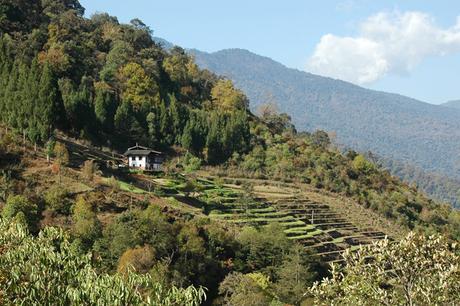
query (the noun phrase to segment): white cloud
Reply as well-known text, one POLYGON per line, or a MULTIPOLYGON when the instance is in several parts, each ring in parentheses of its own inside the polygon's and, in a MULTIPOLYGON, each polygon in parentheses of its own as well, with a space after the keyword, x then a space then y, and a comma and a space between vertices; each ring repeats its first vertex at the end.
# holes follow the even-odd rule
POLYGON ((310 58, 307 64, 307 71, 344 80, 359 84, 371 83, 389 74, 408 74, 428 56, 440 56, 460 52, 460 16, 454 26, 444 29, 436 25, 433 18, 425 13, 417 12, 382 12, 370 17, 359 26, 359 35, 355 37, 342 37, 331 34, 324 35, 316 47, 314 53, 310 58))

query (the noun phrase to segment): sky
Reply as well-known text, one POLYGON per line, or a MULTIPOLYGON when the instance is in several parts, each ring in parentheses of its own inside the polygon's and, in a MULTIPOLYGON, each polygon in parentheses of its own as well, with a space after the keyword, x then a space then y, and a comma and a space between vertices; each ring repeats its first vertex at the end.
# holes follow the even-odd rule
POLYGON ((135 18, 139 18, 154 31, 154 35, 186 48, 195 48, 203 51, 212 52, 228 48, 242 48, 273 59, 288 67, 348 81, 367 88, 397 93, 435 104, 460 99, 460 84, 458 76, 460 69, 460 1, 450 0, 386 0, 324 0, 320 1, 296 0, 234 0, 230 1, 208 0, 128 0, 80 0, 88 16, 96 12, 107 12, 125 23, 135 18))

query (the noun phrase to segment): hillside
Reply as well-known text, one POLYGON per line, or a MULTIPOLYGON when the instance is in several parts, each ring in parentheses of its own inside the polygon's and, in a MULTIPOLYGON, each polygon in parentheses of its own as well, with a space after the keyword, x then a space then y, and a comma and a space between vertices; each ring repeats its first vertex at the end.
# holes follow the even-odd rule
POLYGON ((400 178, 404 181, 416 186, 420 190, 424 192, 432 198, 444 202, 449 203, 456 208, 460 208, 460 180, 448 177, 448 176, 437 173, 432 173, 425 171, 421 168, 405 163, 398 162, 394 160, 382 159, 379 162, 394 175, 400 178))
POLYGON ((415 165, 429 172, 438 172, 453 177, 460 177, 459 159, 460 143, 460 110, 454 110, 421 102, 404 96, 365 89, 345 82, 315 75, 288 68, 272 60, 241 49, 229 49, 209 54, 195 50, 189 52, 194 55, 199 66, 228 77, 247 94, 251 102, 251 108, 255 110, 260 104, 269 102, 275 103, 281 111, 289 114, 298 129, 310 131, 320 129, 336 133, 338 142, 361 151, 369 150, 382 156, 415 165))
POLYGON ((329 262, 343 262, 342 255, 372 248, 375 241, 398 241, 409 232, 442 235, 448 241, 460 240, 460 213, 449 206, 435 202, 353 150, 342 152, 335 148, 326 132, 298 133, 288 116, 268 108, 258 117, 250 111, 248 97, 231 82, 201 68, 179 47, 166 49, 152 39, 152 30, 136 18, 128 24, 119 23, 117 18, 101 13, 87 19, 78 0, 6 2, 0 13, 0 304, 91 305, 290 305, 309 304, 307 290, 330 273, 329 262), (123 152, 134 143, 160 150, 166 158, 159 173, 127 165, 123 152))
POLYGON ((451 108, 460 109, 460 100, 452 100, 454 101, 449 101, 445 103, 439 105, 441 105, 442 106, 451 108))

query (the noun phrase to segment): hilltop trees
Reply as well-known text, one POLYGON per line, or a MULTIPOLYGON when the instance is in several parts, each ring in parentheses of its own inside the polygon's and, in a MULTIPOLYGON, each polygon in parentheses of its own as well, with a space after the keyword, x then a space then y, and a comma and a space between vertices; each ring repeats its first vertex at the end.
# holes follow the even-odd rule
MULTIPOLYGON (((253 116, 248 108, 248 99, 230 81, 200 70, 183 49, 177 47, 167 51, 152 41, 151 30, 139 20, 121 25, 115 18, 102 13, 86 20, 77 0, 44 0, 36 7, 39 18, 22 27, 17 21, 25 16, 11 16, 10 7, 24 7, 22 1, 0 7, 0 123, 36 144, 47 144, 46 154, 55 156, 53 169, 58 175, 69 162, 69 153, 63 143, 55 142, 51 136, 56 129, 106 145, 121 147, 129 143, 140 142, 166 150, 175 150, 179 144, 187 151, 183 159, 185 172, 197 170, 203 163, 219 166, 219 171, 230 170, 231 174, 308 184, 314 187, 352 197, 364 207, 375 210, 409 228, 446 233, 459 238, 459 214, 434 203, 380 169, 362 155, 351 152, 345 156, 332 146, 327 132, 297 133, 288 114, 278 114, 273 107, 264 108, 261 119, 253 116), (5 15, 14 22, 7 24, 1 18, 5 15)), ((120 304, 148 304, 147 298, 159 305, 195 305, 203 296, 203 291, 194 288, 178 289, 174 286, 208 286, 210 296, 217 295, 218 283, 225 303, 239 305, 278 305, 281 301, 296 304, 300 302, 307 287, 316 276, 302 247, 290 240, 279 224, 237 230, 204 218, 193 218, 196 211, 176 214, 175 208, 183 205, 159 205, 146 202, 125 204, 126 187, 113 176, 107 182, 114 190, 103 198, 104 187, 99 186, 84 197, 78 197, 70 211, 70 202, 77 192, 66 192, 59 183, 31 201, 23 196, 7 196, 15 192, 30 193, 35 184, 19 184, 10 189, 9 177, 18 174, 12 171, 2 175, 2 198, 8 198, 0 222, 0 240, 8 245, 0 253, 0 300, 7 293, 7 304, 35 304, 40 297, 48 304, 94 304, 96 299, 103 304, 113 304, 117 297, 120 304), (57 214, 71 213, 69 231, 72 243, 61 230, 47 229, 34 239, 15 225, 9 226, 1 220, 13 220, 35 229, 39 208, 43 202, 57 214), (104 204, 117 202, 117 209, 110 210, 91 199, 92 194, 104 204), (92 264, 93 260, 99 271, 123 274, 97 274, 92 264), (91 251, 92 256, 80 257, 85 251, 91 251), (104 211, 103 217, 97 215, 98 210, 104 211)), ((205 189, 197 179, 180 186, 180 193, 188 196, 205 189)), ((252 189, 244 189, 238 208, 249 214, 252 189)), ((95 164, 88 160, 82 169, 86 182, 92 182, 95 164)), ((8 144, 16 141, 4 138, 1 154, 8 155, 8 144)), ((345 283, 336 274, 338 298, 345 283)), ((214 208, 214 203, 202 209, 206 214, 214 208)), ((224 203, 226 195, 217 201, 224 203)), ((163 199, 175 204, 175 199, 163 199)))
POLYGON ((155 87, 156 84, 153 81, 146 73, 142 66, 136 63, 129 63, 119 70, 119 77, 122 88, 122 100, 130 102, 134 110, 139 110, 143 107, 149 108, 153 106, 156 98, 155 96, 158 91, 155 87))
MULTIPOLYGON (((3 122, 18 130, 22 134, 27 135, 31 141, 35 143, 47 140, 58 121, 59 108, 59 103, 56 86, 58 85, 48 64, 40 68, 35 60, 30 66, 17 60, 13 62, 4 54, 1 60, 3 64, 0 74, 1 83, 5 85, 0 88, 0 110, 2 110, 0 118, 3 122)), ((4 42, 6 38, 3 38, 0 43, 4 42)))
POLYGON ((212 101, 216 107, 224 110, 241 109, 246 109, 249 103, 246 97, 243 92, 235 88, 230 80, 223 79, 218 81, 211 91, 212 101))
MULTIPOLYGON (((249 143, 249 122, 251 118, 247 115, 248 99, 227 80, 220 80, 210 73, 199 69, 193 60, 183 49, 176 47, 168 52, 152 41, 152 31, 139 20, 134 20, 129 24, 120 24, 117 19, 104 14, 98 14, 89 19, 83 17, 84 10, 77 1, 64 1, 46 0, 38 5, 36 13, 41 17, 36 20, 34 31, 22 33, 19 38, 10 36, 16 25, 5 25, 1 28, 0 51, 0 96, 0 122, 8 124, 37 144, 45 144, 56 128, 71 132, 77 135, 117 146, 125 146, 130 143, 139 142, 165 149, 172 145, 182 144, 192 153, 212 163, 223 163, 235 152, 240 154, 247 151, 249 143)), ((5 7, 7 18, 13 18, 8 12, 12 4, 5 7)))

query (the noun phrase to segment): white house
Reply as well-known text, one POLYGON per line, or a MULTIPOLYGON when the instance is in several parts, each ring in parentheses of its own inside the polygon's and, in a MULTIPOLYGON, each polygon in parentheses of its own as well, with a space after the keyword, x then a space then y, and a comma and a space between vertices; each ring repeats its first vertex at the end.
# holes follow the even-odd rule
POLYGON ((127 150, 124 154, 128 159, 128 167, 145 170, 152 170, 159 171, 161 170, 161 166, 164 160, 164 154, 161 152, 153 150, 146 147, 140 146, 136 144, 136 146, 127 149, 127 150))

